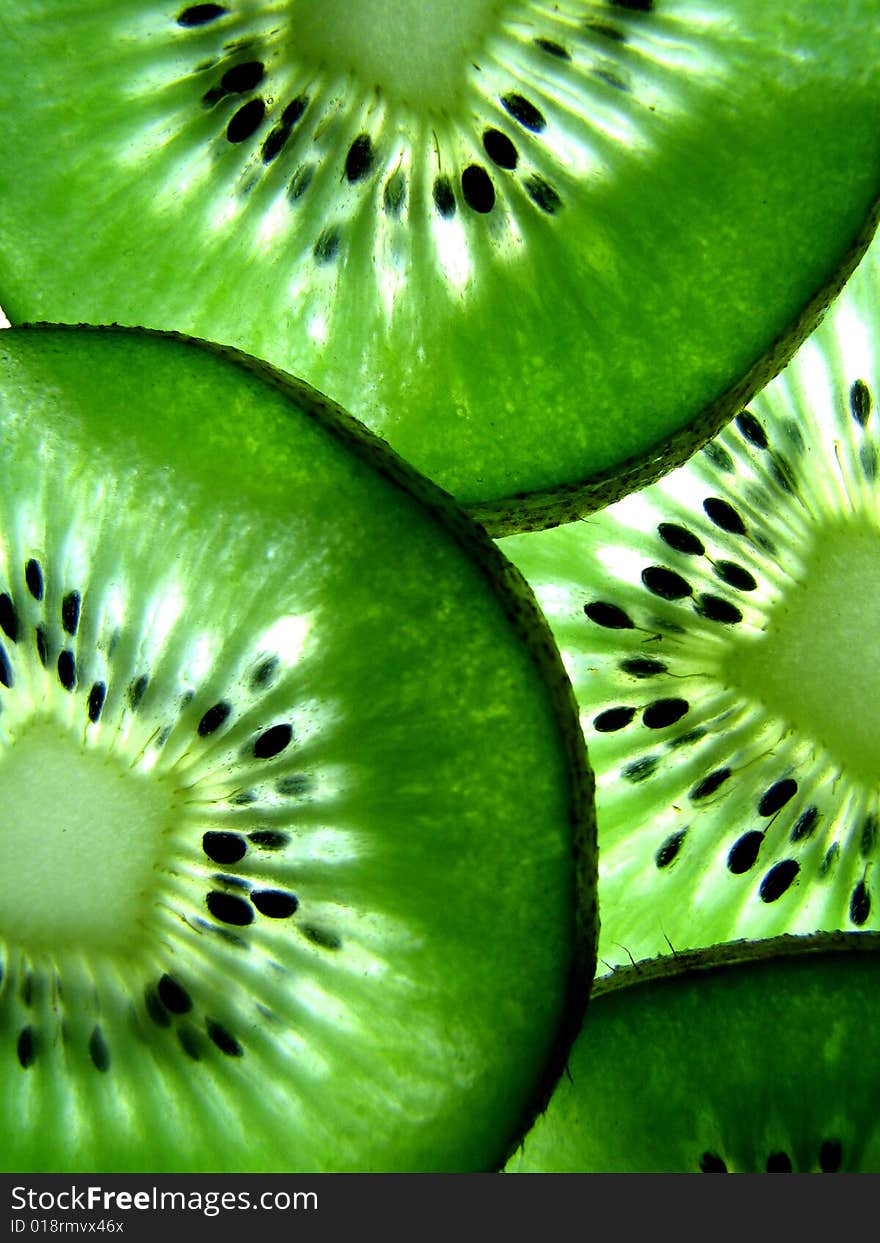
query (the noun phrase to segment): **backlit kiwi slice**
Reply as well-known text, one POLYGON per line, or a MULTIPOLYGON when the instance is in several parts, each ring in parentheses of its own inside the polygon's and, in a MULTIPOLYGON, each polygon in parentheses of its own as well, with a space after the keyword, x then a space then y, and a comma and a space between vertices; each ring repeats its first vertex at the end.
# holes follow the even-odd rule
POLYGON ((0 1093, 0 1169, 130 1170, 448 1169, 493 1167, 549 1091, 592 973, 590 786, 566 680, 526 588, 487 538, 430 486, 313 393, 190 343, 124 332, 15 328, 0 334, 0 1093))
POLYGON ((855 934, 721 947, 686 958, 622 968, 596 988, 589 1015, 547 1113, 541 1117, 508 1167, 511 1172, 880 1172, 877 1063, 866 1041, 880 1019, 880 958, 876 934, 855 934))
POLYGON ((344 404, 498 532, 550 524, 602 504, 680 462, 780 367, 865 239, 880 188, 880 65, 868 51, 880 37, 877 0, 793 6, 786 0, 445 0, 236 0, 188 6, 184 0, 19 0, 2 19, 0 96, 0 296, 11 318, 143 324, 232 343, 299 375, 344 404))
POLYGON ((538 591, 572 674, 597 776, 602 871, 603 957, 608 964, 745 936, 751 939, 784 932, 880 927, 880 889, 876 870, 880 840, 880 654, 875 631, 880 608, 880 423, 874 405, 880 379, 880 247, 874 246, 838 303, 785 372, 684 468, 594 517, 563 529, 501 541, 538 591))

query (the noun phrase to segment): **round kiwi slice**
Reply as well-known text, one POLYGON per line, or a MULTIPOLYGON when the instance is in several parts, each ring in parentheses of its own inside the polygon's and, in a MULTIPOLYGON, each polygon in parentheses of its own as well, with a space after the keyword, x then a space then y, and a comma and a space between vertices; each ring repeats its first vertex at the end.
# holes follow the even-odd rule
POLYGON ((602 513, 565 528, 501 541, 536 589, 572 675, 597 776, 603 930, 600 957, 610 964, 742 937, 752 939, 786 932, 880 927, 877 861, 880 848, 880 661, 874 632, 880 604, 880 423, 874 405, 880 382, 880 245, 874 246, 835 307, 783 374, 686 466, 602 513))
POLYGON ((510 1172, 880 1172, 880 1123, 877 1116, 878 1075, 865 1040, 880 1019, 880 958, 877 934, 852 933, 717 947, 679 960, 666 959, 622 968, 596 988, 588 1017, 551 1104, 507 1167, 510 1172))
POLYGON ((880 36, 876 0, 793 6, 784 0, 565 0, 553 5, 532 0, 331 0, 226 0, 221 4, 187 4, 185 0, 89 0, 73 13, 66 0, 21 0, 3 17, 0 95, 0 295, 13 322, 31 319, 146 324, 230 343, 301 376, 348 408, 473 511, 493 533, 548 525, 606 503, 676 464, 709 438, 788 356, 866 240, 880 189, 880 66, 866 51, 880 36))
POLYGON ((494 1167, 548 1095, 578 1021, 593 967, 594 887, 590 781, 573 699, 551 640, 524 584, 479 528, 364 431, 306 388, 193 343, 118 330, 11 329, 0 334, 0 925, 0 1169, 166 1170, 465 1169, 494 1167))

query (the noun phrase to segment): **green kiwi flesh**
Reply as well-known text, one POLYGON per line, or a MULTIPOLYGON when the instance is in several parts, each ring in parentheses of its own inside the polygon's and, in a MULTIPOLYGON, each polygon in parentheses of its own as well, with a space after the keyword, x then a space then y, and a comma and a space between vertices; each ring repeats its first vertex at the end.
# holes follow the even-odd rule
POLYGON ((880 65, 867 51, 880 37, 876 0, 793 6, 785 0, 606 0, 344 3, 240 0, 194 5, 168 0, 91 0, 72 11, 66 0, 22 0, 3 16, 0 94, 0 298, 12 320, 143 324, 229 343, 298 375, 345 406, 477 515, 493 533, 550 525, 606 503, 684 460, 782 365, 867 241, 880 191, 880 65))
POLYGON ((548 1096, 581 1012, 594 965, 595 867, 590 779, 571 691, 529 590, 480 529, 362 428, 311 391, 244 359, 160 334, 41 327, 0 333, 0 937, 0 1170, 346 1170, 495 1168, 548 1096))
POLYGON ((876 870, 880 839, 880 661, 875 632, 880 603, 880 431, 875 404, 880 387, 880 245, 875 243, 833 309, 786 369, 703 452, 656 484, 570 527, 500 541, 537 591, 574 683, 597 780, 602 926, 600 957, 607 965, 744 937, 750 940, 790 932, 880 928, 880 898, 876 870))
POLYGON ((870 1040, 880 1018, 880 960, 876 934, 850 934, 718 947, 688 957, 621 968, 593 997, 586 1022, 550 1106, 506 1168, 511 1172, 642 1172, 646 1173, 779 1172, 880 1172, 880 1125, 877 1114, 878 1076, 870 1040))

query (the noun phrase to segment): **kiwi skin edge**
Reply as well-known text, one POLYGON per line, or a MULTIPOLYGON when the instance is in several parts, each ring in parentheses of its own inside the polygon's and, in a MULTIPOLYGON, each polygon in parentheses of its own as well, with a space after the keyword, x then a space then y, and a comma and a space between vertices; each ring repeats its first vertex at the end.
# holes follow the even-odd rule
POLYGON ((786 366, 802 343, 813 332, 862 259, 880 223, 880 197, 873 204, 857 237, 828 282, 808 301, 786 331, 776 338, 769 349, 736 383, 703 409, 701 416, 639 456, 626 459, 616 467, 583 480, 547 490, 516 494, 501 500, 463 506, 466 512, 496 538, 545 529, 580 519, 652 483, 687 460, 717 434, 763 388, 786 366))
POLYGON ((44 330, 165 338, 184 342, 226 359, 285 394, 326 431, 396 487, 416 499, 449 534, 479 570, 532 659, 546 688, 561 735, 562 751, 569 780, 569 820, 571 825, 574 881, 572 947, 562 1019, 542 1075, 511 1136, 490 1169, 501 1169, 547 1106, 556 1085, 565 1070, 571 1047, 580 1030, 595 973, 599 922, 597 899, 598 875, 594 783, 574 693, 546 619, 523 575, 504 555, 479 523, 472 521, 451 496, 413 468, 381 439, 337 404, 302 381, 235 348, 207 342, 181 333, 107 325, 59 325, 42 322, 16 326, 11 332, 37 334, 44 330))

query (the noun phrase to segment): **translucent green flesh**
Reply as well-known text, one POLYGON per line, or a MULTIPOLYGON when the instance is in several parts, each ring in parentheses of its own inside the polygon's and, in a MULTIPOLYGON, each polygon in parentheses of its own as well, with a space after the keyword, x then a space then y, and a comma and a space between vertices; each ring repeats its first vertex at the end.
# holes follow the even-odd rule
MULTIPOLYGON (((0 889, 0 1116, 13 1121, 0 1140, 0 1169, 487 1169, 500 1160, 540 1094, 577 986, 582 997, 589 970, 574 872, 591 887, 585 816, 587 786, 559 672, 525 592, 499 585, 503 569, 490 543, 405 468, 316 406, 312 394, 283 390, 195 346, 127 334, 11 330, 0 341, 0 784, 32 770, 35 750, 54 787, 65 780, 94 811, 71 826, 47 803, 38 860, 46 856, 32 922, 56 900, 54 936, 41 927, 20 935, 15 904, 0 889), (107 924, 127 902, 146 861, 120 860, 133 808, 103 798, 108 772, 130 787, 137 814, 149 803, 150 891, 121 950, 107 924), (218 833, 241 847, 231 860, 209 844, 218 833), (68 602, 72 592, 82 601, 75 627, 68 602), (108 860, 93 858, 113 836, 108 860)), ((27 866, 21 834, 0 823, 3 873, 21 876, 27 866)))
POLYGON ((703 452, 655 485, 578 524, 500 542, 535 587, 573 679, 597 781, 603 971, 626 961, 735 939, 880 926, 876 865, 880 843, 877 652, 880 430, 875 402, 880 388, 880 252, 875 244, 838 302, 789 367, 703 452))
MULTIPOLYGON (((468 504, 500 503, 513 494, 594 482, 605 471, 614 495, 623 460, 643 458, 690 424, 762 360, 851 252, 878 195, 880 106, 876 59, 864 55, 879 20, 872 0, 837 8, 740 0, 707 8, 690 0, 667 0, 648 13, 603 3, 505 7, 491 33, 476 39, 486 11, 480 5, 466 23, 439 22, 452 41, 474 37, 461 86, 438 106, 439 70, 404 55, 408 102, 400 102, 397 81, 375 81, 382 48, 349 76, 347 51, 296 53, 296 8, 233 3, 219 20, 191 29, 150 5, 92 4, 68 30, 60 0, 31 0, 6 18, 0 48, 9 67, 0 88, 6 158, 0 173, 0 293, 10 317, 146 323, 229 341, 303 376, 376 428, 407 458, 468 504), (265 111, 250 137, 230 142, 227 129, 242 108, 261 100, 265 111), (222 90, 223 78, 243 65, 260 65, 263 77, 247 90, 222 90), (465 172, 475 166, 483 197, 466 190, 465 172), (410 83, 425 72, 415 99, 410 83)), ((573 498, 548 503, 539 523, 573 498)), ((720 406, 702 432, 724 417, 720 406)))
POLYGON ((873 952, 739 965, 631 987, 594 999, 570 1062, 570 1076, 562 1080, 550 1105, 507 1168, 512 1172, 759 1172, 789 1169, 795 1172, 880 1171, 880 1131, 876 1117, 877 1069, 864 1041, 879 1021, 880 963, 873 952))
POLYGON ((877 786, 880 775, 880 738, 875 707, 880 701, 880 655, 876 640, 877 619, 880 615, 880 532, 874 524, 862 529, 855 525, 820 530, 807 556, 804 579, 787 590, 771 613, 760 641, 726 653, 720 675, 742 697, 764 703, 770 713, 790 722, 800 732, 819 741, 853 777, 859 777, 869 788, 877 786))

